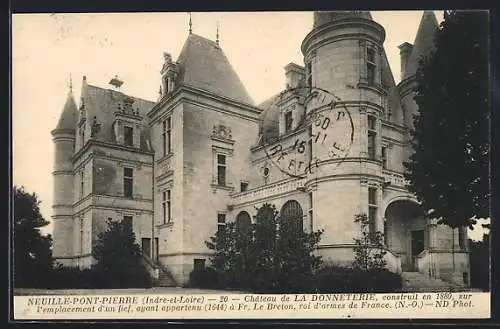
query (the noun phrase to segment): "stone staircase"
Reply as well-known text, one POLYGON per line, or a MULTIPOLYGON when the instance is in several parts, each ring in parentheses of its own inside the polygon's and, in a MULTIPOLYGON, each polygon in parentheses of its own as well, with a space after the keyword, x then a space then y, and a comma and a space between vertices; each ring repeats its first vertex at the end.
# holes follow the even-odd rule
POLYGON ((447 291, 463 291, 468 289, 456 284, 450 283, 437 278, 432 278, 425 274, 418 272, 402 272, 401 277, 402 275, 403 282, 402 286, 403 286, 402 290, 406 292, 424 292, 447 291))
POLYGON ((155 285, 161 287, 177 287, 178 285, 177 283, 170 272, 170 271, 160 264, 156 264, 159 268, 159 278, 156 280, 155 285))
POLYGON ((143 263, 150 274, 154 281, 154 286, 165 287, 175 287, 179 286, 169 270, 157 261, 154 261, 148 256, 144 254, 142 256, 143 263))

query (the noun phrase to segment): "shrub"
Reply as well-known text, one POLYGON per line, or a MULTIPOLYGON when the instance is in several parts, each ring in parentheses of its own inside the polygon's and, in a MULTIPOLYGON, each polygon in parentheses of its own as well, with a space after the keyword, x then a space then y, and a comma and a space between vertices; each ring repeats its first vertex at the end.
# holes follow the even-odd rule
POLYGON ((98 235, 98 240, 91 253, 97 261, 92 270, 95 275, 95 279, 94 283, 96 288, 139 288, 152 286, 152 281, 150 276, 142 261, 142 253, 139 245, 135 242, 136 238, 132 228, 132 224, 127 221, 116 221, 108 220, 108 229, 98 235))
POLYGON ((218 280, 221 287, 245 290, 263 293, 291 293, 311 289, 308 283, 314 272, 321 265, 321 257, 315 255, 314 252, 320 240, 322 231, 307 233, 302 230, 302 218, 292 214, 280 214, 273 205, 266 203, 256 211, 255 224, 249 224, 246 228, 237 226, 233 221, 228 223, 206 242, 207 247, 213 251, 210 261, 210 265, 217 274, 218 280))
POLYGON ((46 282, 45 287, 51 289, 87 289, 94 288, 95 274, 89 269, 81 269, 74 267, 70 267, 58 266, 53 268, 50 274, 47 278, 46 282))
POLYGON ((207 267, 202 270, 194 270, 190 272, 188 286, 194 288, 216 289, 219 288, 219 279, 216 271, 209 267, 207 267))
POLYGON ((316 292, 321 293, 360 293, 364 292, 381 293, 386 293, 398 291, 402 288, 402 279, 400 275, 384 269, 365 270, 365 271, 353 268, 331 266, 327 266, 318 271, 315 276, 316 286, 316 292))
POLYGON ((384 234, 378 231, 371 231, 370 228, 371 221, 366 214, 356 214, 354 222, 360 224, 361 234, 361 238, 354 238, 355 245, 354 249, 355 259, 353 263, 353 267, 361 271, 384 270, 387 264, 384 257, 387 253, 384 241, 384 234))

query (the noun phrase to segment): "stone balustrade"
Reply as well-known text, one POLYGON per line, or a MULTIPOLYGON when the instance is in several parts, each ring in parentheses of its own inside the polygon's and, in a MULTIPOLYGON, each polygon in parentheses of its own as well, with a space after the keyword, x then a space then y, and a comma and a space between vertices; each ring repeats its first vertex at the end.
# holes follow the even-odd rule
POLYGON ((281 181, 263 186, 243 192, 237 193, 232 194, 232 204, 237 205, 267 197, 278 194, 291 192, 304 187, 306 180, 304 179, 297 179, 293 180, 281 181))
POLYGON ((407 181, 402 173, 387 170, 383 170, 383 175, 385 182, 390 182, 391 184, 392 185, 401 187, 405 187, 408 185, 408 181, 407 181))

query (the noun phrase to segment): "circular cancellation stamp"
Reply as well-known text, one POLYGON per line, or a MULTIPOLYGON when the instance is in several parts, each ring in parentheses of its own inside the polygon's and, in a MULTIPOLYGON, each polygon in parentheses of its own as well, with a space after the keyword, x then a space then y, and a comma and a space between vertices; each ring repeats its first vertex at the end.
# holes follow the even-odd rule
POLYGON ((351 115, 344 103, 341 99, 332 93, 320 88, 300 87, 286 90, 276 97, 266 111, 262 119, 264 148, 267 158, 282 172, 291 177, 298 178, 304 178, 320 170, 320 165, 328 163, 337 166, 348 156, 353 142, 354 134, 354 127, 351 115))

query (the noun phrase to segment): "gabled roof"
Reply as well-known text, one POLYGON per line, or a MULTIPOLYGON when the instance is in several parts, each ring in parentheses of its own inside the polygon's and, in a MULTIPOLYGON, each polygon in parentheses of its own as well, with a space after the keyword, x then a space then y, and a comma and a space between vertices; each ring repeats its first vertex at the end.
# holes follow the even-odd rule
POLYGON ((372 17, 369 11, 314 11, 314 22, 313 27, 315 28, 319 26, 323 25, 336 20, 353 17, 362 18, 372 20, 372 17))
POLYGON ((177 63, 180 64, 180 70, 179 83, 185 85, 197 88, 225 97, 241 102, 253 105, 253 101, 227 58, 221 48, 213 41, 194 34, 190 34, 185 43, 178 58, 177 63))
POLYGON ((72 91, 71 90, 68 94, 63 110, 55 130, 72 130, 76 129, 77 122, 78 118, 78 112, 77 108, 72 91))
POLYGON ((405 73, 402 80, 415 74, 419 66, 419 62, 421 58, 430 55, 435 48, 434 41, 434 36, 439 27, 438 22, 433 11, 424 11, 418 29, 413 46, 413 48, 407 63, 405 73))
POLYGON ((95 116, 98 123, 101 125, 99 130, 93 137, 93 139, 110 143, 116 143, 114 134, 113 125, 115 114, 119 107, 123 108, 124 100, 129 97, 134 101, 132 105, 133 109, 138 110, 140 114, 143 117, 142 122, 140 141, 141 140, 140 148, 145 151, 151 151, 150 128, 148 124, 146 115, 156 103, 139 98, 126 95, 123 93, 115 90, 107 89, 87 84, 85 80, 83 80, 81 98, 86 112, 86 116, 88 124, 92 124, 95 116))

